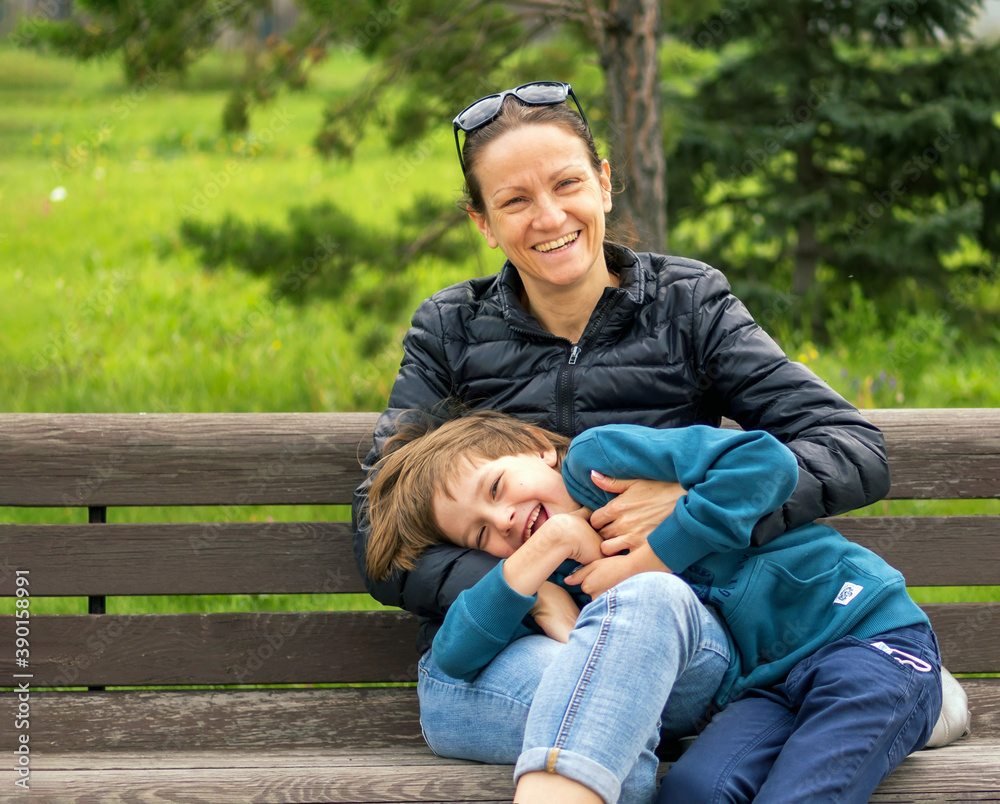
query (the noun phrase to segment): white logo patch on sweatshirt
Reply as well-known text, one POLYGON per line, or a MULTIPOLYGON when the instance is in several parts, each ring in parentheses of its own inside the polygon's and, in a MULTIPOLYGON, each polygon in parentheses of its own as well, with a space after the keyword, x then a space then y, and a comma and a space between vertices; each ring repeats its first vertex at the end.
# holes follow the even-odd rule
POLYGON ((864 587, 858 584, 849 582, 845 582, 833 601, 834 604, 846 606, 862 591, 864 587))

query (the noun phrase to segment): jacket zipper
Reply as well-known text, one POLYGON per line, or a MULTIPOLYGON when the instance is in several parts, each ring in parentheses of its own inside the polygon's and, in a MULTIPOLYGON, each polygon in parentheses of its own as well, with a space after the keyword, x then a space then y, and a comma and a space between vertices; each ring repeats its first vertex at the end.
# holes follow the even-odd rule
POLYGON ((600 331, 606 318, 620 301, 621 295, 614 295, 607 300, 599 311, 597 317, 578 342, 571 345, 567 362, 561 367, 557 385, 557 401, 556 430, 570 438, 577 434, 573 428, 573 384, 572 380, 573 368, 577 363, 583 350, 583 344, 592 341, 600 331))

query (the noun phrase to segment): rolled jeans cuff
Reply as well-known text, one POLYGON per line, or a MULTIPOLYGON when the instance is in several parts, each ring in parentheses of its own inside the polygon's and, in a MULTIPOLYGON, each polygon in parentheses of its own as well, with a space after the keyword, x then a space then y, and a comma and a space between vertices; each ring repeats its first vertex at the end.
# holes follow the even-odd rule
POLYGON ((621 784, 619 779, 605 767, 581 754, 564 749, 535 747, 521 753, 515 766, 514 775, 515 784, 522 774, 539 771, 555 773, 584 785, 601 797, 606 804, 617 802, 621 793, 621 784))

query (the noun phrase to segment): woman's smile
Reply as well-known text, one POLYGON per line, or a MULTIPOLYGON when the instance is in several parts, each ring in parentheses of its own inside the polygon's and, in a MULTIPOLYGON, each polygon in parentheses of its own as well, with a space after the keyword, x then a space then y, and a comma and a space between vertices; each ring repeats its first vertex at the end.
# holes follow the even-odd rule
POLYGON ((580 232, 578 231, 563 236, 555 240, 533 246, 532 248, 543 253, 564 252, 568 250, 574 244, 578 241, 580 232))

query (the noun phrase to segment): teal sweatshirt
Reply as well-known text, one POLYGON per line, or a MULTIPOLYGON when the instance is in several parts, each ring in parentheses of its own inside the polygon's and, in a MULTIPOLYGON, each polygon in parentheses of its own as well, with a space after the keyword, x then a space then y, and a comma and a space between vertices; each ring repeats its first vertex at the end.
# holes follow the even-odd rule
MULTIPOLYGON (((592 484, 591 469, 615 478, 636 478, 679 482, 687 490, 672 514, 649 535, 649 543, 660 559, 688 582, 701 600, 717 610, 731 640, 731 663, 715 700, 721 705, 749 687, 768 687, 781 681, 795 664, 825 645, 848 635, 864 639, 892 629, 929 621, 907 594, 903 576, 879 557, 826 526, 811 524, 789 531, 764 547, 750 547, 752 528, 761 517, 780 507, 798 482, 798 468, 792 452, 765 431, 744 432, 701 426, 662 430, 633 425, 609 425, 591 429, 574 439, 561 467, 570 495, 594 511, 615 497, 592 484)), ((537 631, 527 615, 536 597, 516 594, 503 579, 501 564, 455 601, 431 647, 435 662, 447 674, 470 681, 512 640, 537 631)), ((590 599, 561 580, 576 567, 567 561, 550 580, 562 584, 582 606, 590 599)))

